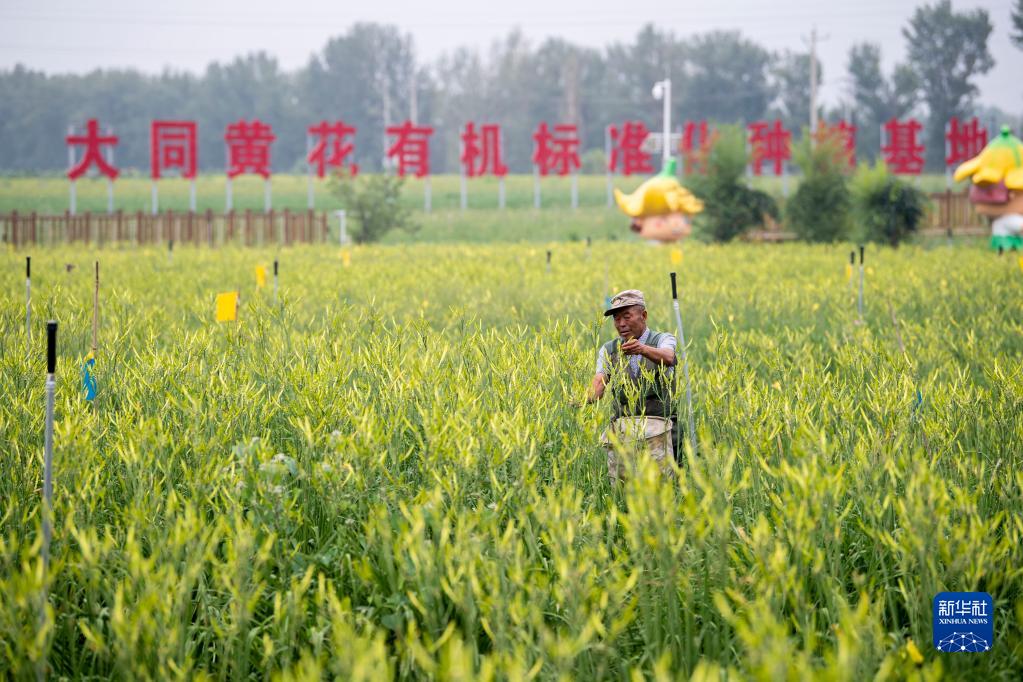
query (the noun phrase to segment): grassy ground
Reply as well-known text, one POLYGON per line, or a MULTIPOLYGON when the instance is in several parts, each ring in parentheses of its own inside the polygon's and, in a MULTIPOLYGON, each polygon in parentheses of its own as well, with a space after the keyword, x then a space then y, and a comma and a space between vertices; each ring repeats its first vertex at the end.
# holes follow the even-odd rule
POLYGON ((555 244, 549 272, 542 244, 374 246, 340 253, 322 249, 176 249, 171 261, 161 249, 54 249, 33 253, 32 343, 24 336, 23 254, 0 254, 0 677, 31 678, 45 657, 50 676, 74 678, 351 679, 626 679, 632 671, 649 678, 742 679, 1019 679, 1023 671, 1023 420, 1023 274, 1016 262, 970 246, 868 251, 863 321, 844 269, 848 246, 686 245, 681 265, 672 266, 669 248, 603 242, 555 244), (592 375, 595 350, 613 332, 600 312, 607 291, 635 286, 647 292, 652 327, 673 329, 667 271, 679 267, 700 453, 686 457, 675 481, 662 480, 644 460, 625 485, 611 486, 598 436, 608 420, 608 405, 573 407, 592 375), (939 654, 930 644, 932 599, 943 590, 987 590, 995 599, 995 641, 987 654, 939 654), (44 578, 39 544, 44 394, 41 338, 46 317, 60 320, 55 442, 53 562, 44 578), (103 261, 97 410, 84 401, 79 370, 90 343, 93 261, 103 261), (234 288, 242 293, 239 323, 213 322, 213 295, 234 288), (280 300, 255 287, 254 266, 281 260, 280 300), (49 593, 39 630, 42 587, 49 593))
MULTIPOLYGON (((0 177, 0 213, 15 210, 20 212, 63 213, 69 206, 69 182, 64 177, 0 177)), ((148 178, 124 177, 115 182, 115 207, 127 211, 151 211, 151 182, 148 178)), ((272 178, 273 207, 301 210, 307 208, 307 177, 299 175, 277 175, 272 178)), ((264 210, 264 182, 256 176, 243 176, 234 181, 233 193, 235 209, 264 210)), ((225 177, 221 175, 200 176, 197 182, 197 210, 223 211, 225 206, 225 177)), ((438 211, 460 209, 460 179, 456 176, 435 176, 430 179, 433 208, 438 211)), ((107 186, 105 180, 83 179, 77 182, 77 207, 79 211, 107 211, 107 186)), ((511 209, 533 208, 533 176, 516 175, 506 178, 506 206, 511 209)), ((498 207, 498 181, 493 178, 480 178, 468 182, 468 204, 470 208, 486 209, 498 207)), ((542 207, 547 208, 567 208, 571 206, 571 180, 549 177, 542 180, 542 207)), ((606 176, 579 176, 579 206, 595 208, 607 205, 606 176)), ((160 180, 160 208, 187 211, 189 204, 188 182, 180 179, 160 180)), ((424 180, 408 179, 403 197, 409 206, 420 208, 424 206, 424 180)), ((340 208, 338 201, 330 193, 325 181, 315 180, 314 187, 317 208, 327 210, 340 208)), ((782 198, 785 183, 778 178, 754 178, 752 184, 782 198)), ((944 176, 922 176, 919 186, 928 191, 942 191, 945 187, 944 176)), ((634 189, 644 178, 615 178, 615 185, 626 191, 634 189)), ((798 178, 788 178, 788 192, 794 192, 798 184, 798 178)))

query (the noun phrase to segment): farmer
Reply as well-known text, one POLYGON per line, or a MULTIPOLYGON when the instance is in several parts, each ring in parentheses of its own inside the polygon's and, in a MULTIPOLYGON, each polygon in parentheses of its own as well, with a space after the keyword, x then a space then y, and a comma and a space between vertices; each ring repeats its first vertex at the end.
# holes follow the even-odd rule
MULTIPOLYGON (((586 400, 591 403, 600 400, 609 386, 614 400, 611 434, 623 435, 632 429, 632 437, 638 436, 634 429, 645 429, 638 437, 670 433, 672 441, 672 448, 657 447, 655 440, 648 439, 652 455, 665 471, 670 470, 670 462, 665 461, 666 455, 677 458, 681 430, 675 417, 671 392, 676 343, 675 337, 670 333, 653 331, 647 325, 647 313, 643 292, 633 289, 620 292, 613 297, 604 315, 613 317, 618 337, 604 344, 598 352, 595 373, 586 400), (655 418, 635 420, 636 416, 655 418)), ((608 447, 608 471, 613 482, 622 477, 622 463, 612 447, 608 447)))

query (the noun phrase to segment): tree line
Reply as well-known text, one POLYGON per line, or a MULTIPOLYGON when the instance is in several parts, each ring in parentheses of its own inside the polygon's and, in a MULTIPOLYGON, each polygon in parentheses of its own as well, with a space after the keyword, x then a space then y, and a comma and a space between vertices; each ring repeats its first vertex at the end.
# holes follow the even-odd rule
MULTIPOLYGON (((68 165, 63 138, 71 124, 80 128, 92 116, 120 136, 115 162, 123 169, 149 169, 149 122, 154 119, 196 120, 199 127, 199 164, 202 171, 221 171, 225 164, 223 133, 227 125, 241 118, 258 118, 274 127, 273 165, 276 172, 305 172, 306 128, 321 120, 342 120, 357 127, 355 160, 367 171, 381 168, 385 150, 385 127, 411 118, 436 127, 430 148, 433 172, 458 172, 459 136, 465 121, 499 123, 503 128, 505 160, 513 173, 531 169, 532 135, 539 121, 577 123, 584 153, 584 171, 602 171, 605 126, 638 119, 659 130, 661 105, 651 99, 651 85, 667 75, 673 83, 674 122, 705 120, 726 124, 778 118, 796 134, 810 122, 810 54, 799 51, 772 52, 735 30, 685 36, 649 24, 630 42, 612 44, 600 49, 583 47, 553 37, 535 45, 516 29, 484 51, 460 47, 427 64, 417 59, 413 37, 390 25, 360 23, 332 38, 300 70, 287 72, 265 51, 241 56, 228 63, 212 63, 200 75, 171 71, 149 76, 134 70, 97 70, 84 75, 50 75, 21 66, 0 72, 0 170, 7 172, 60 172, 68 165)), ((822 121, 848 120, 857 125, 857 156, 871 161, 878 155, 880 124, 893 116, 916 115, 926 120, 927 166, 942 168, 944 124, 953 116, 975 115, 976 79, 995 65, 987 45, 993 26, 987 10, 955 11, 948 0, 918 7, 902 32, 909 48, 906 62, 885 74, 880 46, 866 41, 850 48, 846 64, 846 89, 838 106, 818 109, 822 121)), ((1015 0, 1011 18, 1014 42, 1023 50, 1023 0, 1015 0)))

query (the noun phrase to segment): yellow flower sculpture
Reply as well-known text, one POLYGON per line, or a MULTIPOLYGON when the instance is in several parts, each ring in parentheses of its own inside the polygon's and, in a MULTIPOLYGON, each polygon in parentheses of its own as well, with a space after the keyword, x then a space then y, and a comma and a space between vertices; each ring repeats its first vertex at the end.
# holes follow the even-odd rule
POLYGON ((1008 126, 1003 126, 999 135, 984 148, 979 155, 961 164, 953 174, 956 182, 971 177, 970 199, 978 213, 992 218, 991 248, 1015 250, 1023 248, 1023 141, 1012 134, 1008 126))
POLYGON ((620 210, 632 219, 630 228, 644 238, 665 242, 677 241, 691 234, 690 216, 703 210, 703 203, 679 183, 675 175, 675 162, 673 158, 667 162, 661 173, 645 181, 632 194, 626 194, 616 188, 614 192, 616 202, 620 210))

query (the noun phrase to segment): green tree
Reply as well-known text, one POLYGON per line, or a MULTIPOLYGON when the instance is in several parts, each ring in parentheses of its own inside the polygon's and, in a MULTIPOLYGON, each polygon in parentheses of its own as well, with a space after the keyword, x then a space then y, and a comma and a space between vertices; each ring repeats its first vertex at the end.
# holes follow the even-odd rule
POLYGON ((860 164, 850 183, 853 211, 857 227, 856 240, 879 242, 895 247, 911 235, 916 232, 924 216, 928 200, 926 194, 890 173, 883 162, 878 162, 871 166, 865 163, 860 164))
POLYGON ((748 161, 745 133, 739 126, 723 125, 716 132, 705 163, 706 174, 687 177, 687 182, 694 193, 704 201, 704 212, 697 216, 696 227, 701 236, 720 242, 729 241, 749 229, 763 225, 766 215, 778 220, 779 212, 775 201, 765 192, 748 187, 745 182, 745 171, 748 161))
POLYGON ((851 198, 845 175, 848 163, 841 138, 833 129, 822 129, 818 135, 810 136, 805 129, 801 141, 794 147, 793 158, 804 174, 797 190, 786 206, 787 225, 800 238, 807 241, 830 242, 845 238, 849 231, 851 198))
MULTIPOLYGON (((787 129, 796 130, 808 125, 810 120, 810 55, 806 53, 796 53, 787 50, 777 58, 772 67, 771 72, 777 93, 774 114, 780 118, 787 129)), ((818 83, 823 81, 821 65, 818 59, 818 83)))
POLYGON ((742 36, 738 31, 716 31, 695 36, 686 43, 686 70, 688 75, 679 100, 685 103, 685 114, 688 119, 711 119, 728 123, 750 122, 764 117, 776 94, 769 78, 773 57, 766 49, 742 36))
POLYGON ((952 116, 966 117, 970 98, 977 94, 976 77, 989 71, 995 65, 988 49, 988 40, 993 28, 986 10, 978 9, 967 12, 953 12, 950 0, 941 0, 935 4, 917 8, 903 34, 907 40, 909 61, 918 77, 928 109, 925 143, 928 168, 938 169, 943 166, 945 125, 952 116))
POLYGON ((417 232, 420 226, 413 221, 411 210, 403 205, 400 199, 404 179, 399 177, 387 174, 361 175, 354 177, 339 173, 332 177, 329 185, 332 193, 339 198, 348 216, 353 219, 354 225, 350 233, 353 240, 357 243, 365 243, 376 242, 389 232, 396 229, 411 233, 417 232))
POLYGON ((856 144, 857 158, 875 160, 881 147, 880 126, 892 118, 901 118, 909 114, 916 104, 918 98, 919 82, 913 69, 907 65, 897 65, 889 79, 884 76, 881 66, 881 49, 879 45, 865 42, 855 45, 850 49, 847 65, 851 94, 854 104, 854 121, 857 127, 856 144))
POLYGON ((1016 0, 1015 5, 1012 11, 1011 16, 1013 31, 1010 36, 1012 41, 1018 48, 1023 49, 1023 0, 1016 0))

